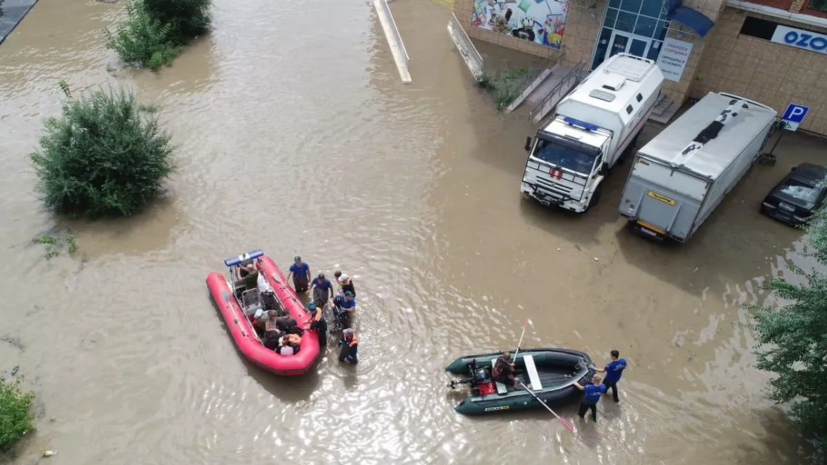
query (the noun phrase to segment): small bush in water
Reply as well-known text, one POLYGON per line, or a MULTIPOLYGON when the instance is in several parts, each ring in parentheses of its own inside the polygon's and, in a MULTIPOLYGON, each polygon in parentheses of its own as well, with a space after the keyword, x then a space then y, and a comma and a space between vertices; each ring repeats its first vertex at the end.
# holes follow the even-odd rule
POLYGON ((212 18, 210 12, 211 0, 142 0, 146 10, 151 18, 158 21, 162 24, 172 26, 172 39, 178 45, 184 45, 196 37, 205 33, 209 30, 212 18))
POLYGON ((17 378, 13 381, 8 381, 0 376, 0 452, 8 451, 18 439, 34 428, 31 416, 31 408, 35 395, 31 392, 25 392, 20 388, 21 378, 17 378))
POLYGON ((145 5, 141 2, 133 1, 127 4, 128 20, 119 25, 115 33, 105 30, 107 37, 107 47, 117 52, 121 60, 131 65, 136 65, 154 69, 164 65, 169 66, 180 51, 180 47, 176 46, 172 39, 172 26, 153 18, 147 13, 145 5))
POLYGON ((46 135, 40 139, 40 149, 31 155, 39 181, 37 188, 45 205, 59 213, 83 214, 89 217, 112 216, 128 216, 138 212, 150 201, 162 192, 162 181, 172 173, 170 136, 160 128, 153 108, 139 105, 132 93, 124 90, 97 91, 76 99, 72 98, 65 83, 60 83, 67 95, 60 117, 45 120, 46 135))

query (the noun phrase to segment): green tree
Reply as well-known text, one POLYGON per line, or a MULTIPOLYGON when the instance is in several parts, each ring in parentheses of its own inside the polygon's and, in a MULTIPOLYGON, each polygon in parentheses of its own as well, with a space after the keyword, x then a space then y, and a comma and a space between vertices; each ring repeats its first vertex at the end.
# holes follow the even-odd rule
POLYGON ((30 392, 25 392, 20 388, 21 378, 14 379, 11 383, 0 376, 0 452, 8 451, 18 439, 28 432, 34 429, 31 416, 31 406, 34 400, 34 394, 30 392))
POLYGON ((45 122, 46 134, 40 140, 40 149, 30 155, 39 179, 37 187, 46 206, 60 213, 83 214, 90 217, 131 215, 139 211, 151 200, 162 193, 162 181, 172 173, 171 157, 173 153, 169 134, 160 129, 154 108, 138 104, 133 93, 123 90, 105 92, 101 90, 73 99, 65 82, 60 83, 67 96, 59 118, 48 118, 45 122))
MULTIPOLYGON (((781 279, 773 279, 765 286, 788 304, 776 309, 758 306, 752 327, 756 331, 758 342, 755 350, 758 359, 757 368, 775 373, 779 376, 770 382, 771 387, 770 396, 777 403, 792 402, 790 416, 794 424, 805 438, 811 441, 815 448, 814 461, 818 463, 827 463, 827 274, 817 270, 807 271, 796 268, 794 272, 803 278, 803 284, 794 284, 781 279)), ((812 256, 822 265, 827 264, 827 210, 823 209, 814 216, 809 228, 809 242, 813 248, 812 256)))

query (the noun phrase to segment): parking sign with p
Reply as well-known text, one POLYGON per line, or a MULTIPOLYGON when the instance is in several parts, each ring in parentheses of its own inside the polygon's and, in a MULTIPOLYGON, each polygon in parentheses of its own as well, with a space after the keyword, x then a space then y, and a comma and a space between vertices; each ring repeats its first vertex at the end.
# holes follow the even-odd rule
POLYGON ((786 124, 785 129, 792 131, 796 131, 800 123, 801 123, 808 112, 809 107, 793 103, 790 103, 787 108, 782 117, 782 121, 786 124))

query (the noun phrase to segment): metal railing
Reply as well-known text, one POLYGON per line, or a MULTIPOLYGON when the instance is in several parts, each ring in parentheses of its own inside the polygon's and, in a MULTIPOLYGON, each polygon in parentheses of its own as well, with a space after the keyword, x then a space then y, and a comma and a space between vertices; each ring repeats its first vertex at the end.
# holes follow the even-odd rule
POLYGON ((456 16, 452 13, 448 26, 448 30, 458 49, 462 55, 474 77, 478 81, 482 80, 483 72, 483 59, 465 32, 456 16))
POLYGON ((517 87, 520 93, 508 106, 505 110, 506 113, 509 113, 516 109, 531 93, 552 75, 552 68, 558 64, 562 58, 562 53, 554 60, 549 59, 545 61, 539 66, 533 69, 533 71, 528 73, 521 83, 517 87))
POLYGON ((539 123, 545 115, 549 113, 564 96, 574 87, 582 81, 586 63, 585 61, 581 61, 565 76, 561 80, 549 93, 529 114, 529 119, 539 123))
POLYGON ((409 62, 409 56, 390 9, 387 0, 374 0, 374 5, 380 18, 387 39, 401 76, 403 82, 407 83, 411 82, 408 66, 409 62), (383 16, 386 21, 383 21, 383 16))

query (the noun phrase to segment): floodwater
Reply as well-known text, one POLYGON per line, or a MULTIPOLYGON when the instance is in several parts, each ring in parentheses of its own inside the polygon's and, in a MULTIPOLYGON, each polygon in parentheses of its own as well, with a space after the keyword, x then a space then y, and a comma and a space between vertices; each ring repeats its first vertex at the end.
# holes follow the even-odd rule
POLYGON ((411 57, 412 85, 402 86, 370 2, 215 0, 215 29, 161 72, 120 70, 100 31, 119 18, 124 5, 82 0, 42 0, 0 48, 0 233, 1 369, 16 365, 38 395, 38 431, 22 445, 17 463, 36 463, 43 449, 58 450, 50 464, 219 463, 401 463, 756 464, 799 463, 801 442, 764 392, 769 375, 754 370, 743 304, 763 298, 757 285, 770 276, 789 275, 789 264, 802 253, 801 233, 757 214, 759 199, 789 166, 821 149, 806 139, 784 138, 778 167, 756 167, 687 245, 654 245, 628 233, 614 212, 625 175, 623 168, 610 180, 600 205, 584 217, 571 216, 520 200, 519 181, 525 156, 521 145, 533 129, 520 115, 504 118, 472 82, 445 30, 451 8, 442 2, 398 0, 392 6, 411 57), (32 189, 34 174, 26 155, 35 148, 43 118, 59 112, 61 78, 77 92, 99 86, 131 86, 143 101, 160 105, 163 122, 180 148, 168 196, 134 219, 102 222, 59 222, 41 209, 32 189), (316 272, 340 268, 354 276, 359 292, 360 365, 343 367, 329 354, 314 374, 301 379, 277 379, 242 361, 209 300, 204 278, 210 270, 221 270, 222 258, 261 247, 283 267, 300 253, 316 272), (601 403, 597 425, 578 421, 574 405, 559 408, 578 428, 572 435, 544 412, 474 419, 455 415, 442 367, 458 355, 516 346, 524 319, 533 320, 522 346, 560 346, 585 350, 600 365, 616 347, 631 364, 622 382, 622 403, 601 403), (44 249, 30 239, 54 228, 71 228, 79 238, 79 256, 43 259, 44 249))

